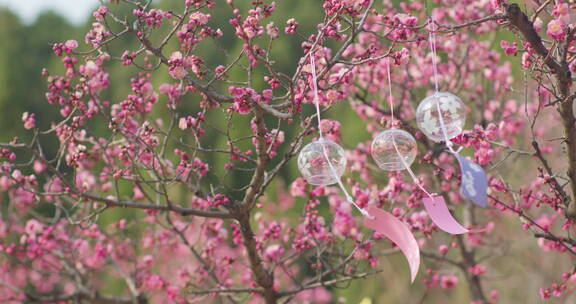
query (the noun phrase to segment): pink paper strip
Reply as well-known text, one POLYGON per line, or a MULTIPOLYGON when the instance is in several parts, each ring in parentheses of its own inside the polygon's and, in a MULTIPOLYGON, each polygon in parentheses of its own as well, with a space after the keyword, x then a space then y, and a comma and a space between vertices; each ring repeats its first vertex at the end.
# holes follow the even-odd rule
POLYGON ((428 214, 436 226, 437 226, 444 231, 453 234, 462 234, 468 232, 468 230, 459 224, 454 218, 449 211, 444 199, 442 196, 434 196, 432 197, 427 197, 423 199, 423 202, 428 214))
POLYGON ((372 218, 366 217, 365 220, 365 226, 387 237, 398 246, 406 258, 408 262, 411 274, 411 282, 414 282, 420 265, 420 253, 418 244, 414 236, 408 227, 396 217, 389 213, 380 209, 372 207, 368 210, 372 218))

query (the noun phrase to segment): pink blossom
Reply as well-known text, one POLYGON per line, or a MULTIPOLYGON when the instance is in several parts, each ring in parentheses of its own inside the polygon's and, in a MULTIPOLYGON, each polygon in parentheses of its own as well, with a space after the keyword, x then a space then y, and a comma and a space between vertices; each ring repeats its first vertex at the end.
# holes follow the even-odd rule
POLYGON ((47 166, 43 162, 39 160, 35 160, 34 162, 33 169, 36 174, 42 174, 47 168, 47 166))
POLYGON ((83 74, 88 77, 92 77, 96 75, 100 69, 93 59, 86 62, 86 63, 82 68, 81 66, 82 71, 82 75, 83 74))
POLYGON ((27 129, 32 129, 35 127, 36 123, 36 118, 35 120, 36 115, 33 113, 24 112, 22 116, 22 120, 24 123, 24 128, 27 129))
POLYGON ((549 289, 548 288, 544 289, 545 288, 540 288, 539 291, 540 298, 543 300, 551 298, 551 293, 549 289))
POLYGON ((266 25, 266 32, 269 37, 270 35, 270 38, 275 39, 279 37, 279 30, 274 24, 274 22, 271 22, 266 25))
POLYGON ((296 178, 292 184, 291 190, 290 192, 293 196, 298 197, 305 197, 306 195, 307 189, 307 185, 308 185, 305 179, 303 178, 296 178))
POLYGON ((216 67, 214 73, 217 75, 221 75, 226 72, 226 67, 222 65, 220 65, 216 67))
POLYGON ((440 282, 440 286, 444 289, 451 289, 455 288, 458 283, 458 278, 454 275, 445 275, 441 277, 440 282))
POLYGON ((500 43, 501 47, 505 50, 505 54, 508 55, 517 55, 518 49, 517 45, 518 46, 517 42, 515 42, 511 44, 509 44, 509 42, 505 40, 502 40, 500 43))
POLYGON ((541 18, 539 17, 537 17, 533 24, 534 25, 534 29, 538 32, 540 32, 541 31, 543 26, 543 22, 541 18))
POLYGON ((264 256, 267 260, 275 262, 279 262, 284 254, 285 252, 284 248, 277 244, 274 244, 265 249, 264 256))
POLYGON ((300 293, 296 296, 298 303, 309 304, 325 304, 332 303, 332 297, 331 293, 326 290, 326 289, 322 287, 311 289, 300 293))
POLYGON ((174 66, 176 67, 171 67, 169 71, 170 75, 175 79, 182 79, 188 74, 186 70, 183 66, 174 66))
POLYGON ((471 267, 469 267, 468 272, 472 274, 473 275, 478 276, 483 275, 486 271, 486 267, 482 265, 478 264, 475 265, 471 267))
POLYGON ((188 126, 187 119, 183 117, 179 119, 179 123, 178 125, 181 130, 189 129, 188 128, 188 126))
POLYGON ((395 60, 397 64, 404 65, 408 64, 410 59, 410 53, 408 49, 406 48, 402 48, 400 51, 395 53, 395 60))
POLYGON ((33 236, 42 232, 43 231, 45 226, 41 223, 33 218, 26 223, 25 231, 28 235, 33 236))
POLYGON ((292 18, 287 21, 287 25, 288 25, 285 29, 285 33, 288 34, 292 34, 296 33, 296 31, 299 25, 294 18, 292 18))
POLYGON ((552 226, 556 220, 557 218, 557 214, 550 216, 546 214, 542 214, 536 221, 536 223, 546 231, 548 231, 552 226))
POLYGON ((65 47, 71 50, 73 50, 77 48, 78 48, 78 42, 75 40, 69 40, 65 42, 65 47))
POLYGON ((163 289, 166 283, 165 282, 160 276, 156 274, 151 274, 153 275, 146 275, 143 280, 143 284, 142 288, 145 290, 150 290, 154 291, 155 290, 159 290, 163 289))
POLYGON ((561 20, 557 19, 552 19, 548 24, 547 31, 547 35, 557 40, 564 40, 566 32, 565 29, 565 25, 561 20))
POLYGON ((570 23, 570 7, 568 3, 557 3, 554 7, 551 13, 561 21, 566 24, 570 23))
POLYGON ((569 68, 570 72, 575 73, 576 73, 576 61, 574 61, 569 64, 569 68))
POLYGON ((205 14, 198 12, 194 12, 196 13, 191 14, 189 18, 189 20, 196 23, 196 25, 203 25, 207 24, 211 17, 210 15, 205 14))
POLYGON ((179 288, 175 286, 169 286, 166 290, 168 297, 173 300, 177 300, 180 296, 180 288, 179 288))
POLYGON ((105 17, 108 13, 109 11, 108 7, 104 6, 100 6, 93 14, 93 15, 97 21, 102 22, 106 21, 105 20, 105 17))
POLYGON ((448 253, 449 249, 449 247, 445 245, 440 245, 438 249, 441 255, 446 255, 448 253))
POLYGON ((527 52, 525 52, 522 54, 521 63, 523 68, 526 69, 530 68, 533 62, 532 59, 531 55, 527 52))

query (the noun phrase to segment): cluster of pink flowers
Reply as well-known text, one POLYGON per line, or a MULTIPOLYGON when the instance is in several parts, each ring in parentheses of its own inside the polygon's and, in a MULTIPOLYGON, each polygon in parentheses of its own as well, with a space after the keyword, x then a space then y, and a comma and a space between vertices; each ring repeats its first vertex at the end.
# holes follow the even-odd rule
POLYGON ((548 23, 547 30, 546 34, 552 38, 558 40, 563 40, 565 39, 566 31, 566 26, 564 22, 559 19, 553 19, 548 23))
POLYGON ((79 47, 78 46, 78 42, 75 40, 69 40, 64 43, 58 43, 54 44, 52 49, 57 56, 62 56, 63 54, 72 55, 74 50, 79 47))
POLYGON ((297 21, 293 18, 291 18, 285 23, 287 23, 287 27, 285 27, 285 33, 288 34, 295 34, 299 25, 297 21))
POLYGON ((203 129, 201 124, 205 121, 205 115, 202 113, 197 113, 197 118, 190 116, 180 118, 179 123, 179 128, 182 130, 192 129, 196 136, 200 138, 204 136, 205 132, 205 130, 203 129))
POLYGON ((161 10, 157 9, 152 9, 148 11, 143 11, 139 9, 133 9, 133 15, 143 20, 147 25, 152 27, 159 28, 162 24, 164 19, 170 20, 172 17, 172 12, 165 12, 161 10))
POLYGON ((211 14, 206 14, 199 12, 195 12, 190 15, 188 19, 188 23, 183 24, 181 28, 175 33, 182 44, 182 49, 187 50, 200 43, 204 39, 208 37, 216 38, 217 37, 221 37, 223 34, 221 30, 212 28, 207 25, 211 18, 211 14), (199 30, 199 33, 196 32, 199 30))
POLYGON ((395 14, 390 22, 390 25, 398 29, 392 32, 391 39, 400 40, 407 40, 413 37, 416 32, 417 31, 413 29, 418 25, 418 20, 414 16, 406 14, 395 14))
POLYGON ((250 88, 242 88, 233 86, 229 86, 228 90, 230 94, 234 99, 233 106, 227 110, 229 111, 233 111, 240 114, 247 114, 251 112, 252 107, 252 103, 269 102, 271 96, 271 92, 267 91, 265 95, 261 95, 257 93, 257 92, 250 88))
POLYGON ((104 22, 105 20, 106 15, 109 13, 109 8, 106 6, 101 6, 93 13, 93 17, 99 22, 104 22))
POLYGON ((511 44, 507 41, 506 40, 502 40, 500 43, 501 46, 504 50, 506 55, 517 55, 518 51, 518 44, 519 43, 515 42, 511 44))
POLYGON ((36 114, 32 113, 25 112, 22 116, 22 120, 24 124, 24 128, 30 130, 28 129, 33 129, 36 125, 36 114))
POLYGON ((92 24, 92 29, 86 34, 85 38, 85 42, 95 48, 98 48, 106 39, 107 38, 111 36, 113 34, 108 30, 107 30, 103 24, 98 22, 96 22, 92 24))

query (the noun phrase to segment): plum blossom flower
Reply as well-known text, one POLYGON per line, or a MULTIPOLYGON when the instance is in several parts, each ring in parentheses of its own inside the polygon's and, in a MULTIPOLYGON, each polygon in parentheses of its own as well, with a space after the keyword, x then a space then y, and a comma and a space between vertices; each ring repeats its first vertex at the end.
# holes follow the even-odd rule
POLYGON ((566 3, 559 3, 554 6, 554 7, 551 13, 561 21, 566 24, 570 23, 570 6, 566 3))
POLYGON ((285 29, 285 33, 288 34, 292 34, 296 33, 296 31, 299 25, 294 18, 292 18, 287 21, 287 25, 288 25, 285 29))
POLYGON ((446 245, 440 245, 438 249, 441 255, 446 255, 448 253, 449 249, 450 248, 446 245))
POLYGON ((522 53, 521 62, 523 68, 526 69, 530 68, 530 67, 532 64, 533 63, 531 54, 527 52, 522 53))
POLYGON ((565 25, 561 20, 557 19, 554 19, 548 23, 547 31, 547 35, 557 40, 564 40, 566 32, 565 29, 565 25))
POLYGON ((190 21, 195 23, 197 25, 206 25, 212 16, 198 12, 194 12, 196 13, 191 14, 189 18, 190 21))
POLYGON ((166 283, 159 275, 153 274, 154 275, 149 275, 144 278, 143 281, 143 288, 146 290, 160 290, 164 288, 166 284, 166 283))
POLYGON ((188 73, 184 67, 180 65, 178 65, 169 68, 169 74, 175 79, 183 79, 188 73))
POLYGON ((105 17, 108 13, 109 11, 108 7, 104 6, 100 6, 93 14, 93 15, 96 20, 100 22, 104 22, 105 21, 105 17))
POLYGON ((486 267, 482 265, 478 264, 475 265, 471 267, 469 267, 468 272, 472 274, 473 275, 478 276, 483 275, 486 271, 486 267))
POLYGON ((24 123, 24 128, 29 130, 34 128, 36 124, 36 118, 35 120, 36 115, 33 113, 24 112, 22 116, 22 120, 24 123))
POLYGON ((537 32, 540 32, 542 30, 543 22, 541 18, 537 17, 533 24, 534 28, 537 32))
POLYGON ((270 35, 270 38, 275 39, 279 37, 279 30, 274 24, 274 22, 271 22, 266 25, 266 32, 269 37, 270 35))
POLYGON ((515 42, 511 44, 507 41, 506 40, 502 40, 500 44, 503 49, 505 50, 505 54, 508 55, 517 55, 518 51, 518 44, 519 43, 515 42))
POLYGON ((444 289, 451 289, 455 288, 458 283, 458 278, 454 275, 444 275, 446 276, 442 276, 440 280, 440 286, 444 289))
POLYGON ((277 244, 275 244, 266 248, 266 249, 264 253, 264 257, 268 260, 274 262, 279 262, 284 254, 285 252, 284 248, 277 244))
POLYGON ((551 294, 550 289, 546 288, 547 289, 541 288, 540 287, 539 292, 540 298, 543 300, 551 298, 551 294))
POLYGON ((47 168, 47 167, 43 162, 39 160, 35 160, 34 162, 33 169, 36 174, 40 174, 44 172, 47 168))
POLYGON ((78 42, 75 40, 67 40, 65 43, 65 47, 66 47, 71 50, 73 50, 77 48, 78 48, 78 42))

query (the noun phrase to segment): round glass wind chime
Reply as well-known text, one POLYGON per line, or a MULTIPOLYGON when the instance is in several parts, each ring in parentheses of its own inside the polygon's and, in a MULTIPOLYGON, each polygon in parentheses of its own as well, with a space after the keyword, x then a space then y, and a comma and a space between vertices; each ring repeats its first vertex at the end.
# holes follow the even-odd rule
MULTIPOLYGON (((338 184, 345 196, 347 201, 353 205, 363 214, 365 226, 387 237, 397 245, 408 261, 413 282, 419 269, 420 256, 418 243, 409 228, 392 214, 375 207, 366 209, 359 207, 343 185, 341 178, 345 171, 347 162, 344 149, 335 142, 324 139, 320 125, 321 121, 314 53, 311 49, 309 54, 315 105, 320 139, 305 146, 298 155, 298 166, 301 173, 309 184, 321 186, 338 184)), ((449 152, 455 156, 460 164, 462 176, 461 194, 481 206, 486 206, 486 190, 487 186, 486 175, 481 167, 462 156, 454 149, 451 140, 462 132, 466 121, 466 109, 464 103, 454 94, 438 91, 437 59, 434 22, 432 18, 428 20, 430 49, 432 54, 433 78, 436 92, 422 100, 417 108, 416 115, 417 127, 433 142, 444 142, 449 152)), ((379 133, 373 140, 371 147, 371 154, 378 167, 386 171, 397 171, 406 170, 414 182, 427 196, 423 200, 424 206, 431 219, 437 227, 451 234, 461 234, 469 231, 458 223, 451 214, 442 195, 433 194, 426 190, 410 167, 417 155, 417 142, 411 134, 403 130, 392 127, 379 133)), ((389 94, 390 117, 393 126, 395 121, 390 66, 390 58, 387 58, 386 66, 389 94)))

